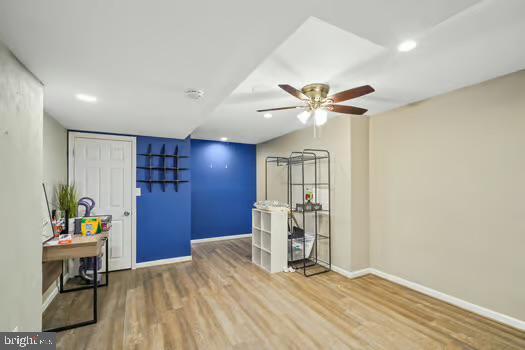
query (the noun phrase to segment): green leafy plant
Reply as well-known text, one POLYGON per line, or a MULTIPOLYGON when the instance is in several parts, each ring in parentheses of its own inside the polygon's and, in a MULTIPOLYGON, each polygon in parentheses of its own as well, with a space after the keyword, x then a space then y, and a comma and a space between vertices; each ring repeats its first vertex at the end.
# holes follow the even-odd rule
POLYGON ((76 217, 78 213, 77 214, 78 208, 78 202, 79 196, 77 191, 74 185, 60 184, 57 186, 56 195, 59 209, 64 212, 67 210, 69 213, 69 217, 76 217))

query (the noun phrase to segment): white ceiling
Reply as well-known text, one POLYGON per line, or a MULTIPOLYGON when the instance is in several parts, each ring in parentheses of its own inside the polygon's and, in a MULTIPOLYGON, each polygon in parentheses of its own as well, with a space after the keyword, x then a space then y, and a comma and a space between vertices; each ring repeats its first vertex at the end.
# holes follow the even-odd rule
POLYGON ((299 89, 309 83, 330 83, 334 92, 367 83, 358 84, 354 81, 345 86, 346 80, 337 84, 339 76, 347 69, 354 68, 371 61, 388 50, 383 47, 311 16, 282 44, 265 60, 211 113, 211 117, 192 134, 197 138, 213 138, 220 134, 241 142, 261 142, 297 129, 303 126, 296 117, 302 110, 289 110, 272 112, 273 117, 269 120, 263 118, 263 113, 256 112, 257 109, 303 105, 300 100, 296 99, 279 88, 278 84, 287 83, 299 89))
POLYGON ((212 1, 132 0, 45 0, 1 0, 0 5, 0 38, 45 83, 45 109, 68 128, 75 129, 182 138, 193 132, 193 137, 216 139, 226 135, 232 141, 258 143, 302 127, 292 111, 275 112, 272 119, 264 119, 255 109, 297 104, 295 100, 275 86, 279 83, 290 83, 298 88, 309 82, 329 82, 334 92, 366 83, 376 87, 376 93, 350 102, 354 105, 367 108, 373 114, 521 69, 525 68, 525 1, 519 0, 368 0, 324 0, 251 1, 239 0, 212 1), (397 43, 406 38, 415 38, 420 45, 413 52, 401 54, 396 51, 397 43), (205 97, 198 101, 188 99, 183 95, 186 88, 205 89, 205 97), (96 95, 100 100, 95 104, 87 104, 73 99, 76 92, 96 95))

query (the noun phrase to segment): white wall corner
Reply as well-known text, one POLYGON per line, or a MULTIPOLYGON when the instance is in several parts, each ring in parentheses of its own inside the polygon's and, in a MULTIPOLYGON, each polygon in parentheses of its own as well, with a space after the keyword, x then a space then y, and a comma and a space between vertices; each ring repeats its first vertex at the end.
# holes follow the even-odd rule
POLYGON ((372 273, 370 268, 365 268, 360 270, 354 271, 349 271, 339 267, 332 265, 331 268, 333 271, 351 279, 361 277, 365 275, 370 274, 372 273))

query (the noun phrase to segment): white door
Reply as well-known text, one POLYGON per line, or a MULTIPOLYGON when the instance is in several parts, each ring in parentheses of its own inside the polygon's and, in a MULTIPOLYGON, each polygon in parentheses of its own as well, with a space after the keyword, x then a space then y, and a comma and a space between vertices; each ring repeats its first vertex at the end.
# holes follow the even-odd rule
POLYGON ((106 140, 102 134, 91 137, 87 134, 72 134, 73 140, 73 149, 71 154, 73 159, 70 178, 75 185, 81 197, 91 197, 96 202, 94 214, 99 215, 112 215, 112 228, 110 232, 109 247, 109 264, 110 270, 128 269, 132 267, 132 198, 132 173, 132 141, 116 140, 109 136, 106 140))

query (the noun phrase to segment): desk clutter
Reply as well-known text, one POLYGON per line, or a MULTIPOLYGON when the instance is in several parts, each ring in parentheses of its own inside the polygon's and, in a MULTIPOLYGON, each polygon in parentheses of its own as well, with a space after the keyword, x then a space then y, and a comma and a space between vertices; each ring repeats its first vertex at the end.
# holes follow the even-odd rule
POLYGON ((92 198, 87 197, 83 197, 78 200, 76 213, 78 213, 78 207, 84 207, 84 216, 71 218, 69 216, 69 210, 66 209, 64 214, 59 210, 53 210, 51 220, 54 238, 58 238, 58 244, 71 244, 72 234, 80 234, 83 236, 89 236, 110 231, 112 223, 112 215, 91 215, 96 203, 92 198))

